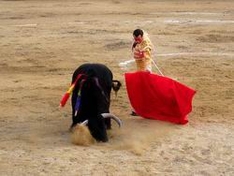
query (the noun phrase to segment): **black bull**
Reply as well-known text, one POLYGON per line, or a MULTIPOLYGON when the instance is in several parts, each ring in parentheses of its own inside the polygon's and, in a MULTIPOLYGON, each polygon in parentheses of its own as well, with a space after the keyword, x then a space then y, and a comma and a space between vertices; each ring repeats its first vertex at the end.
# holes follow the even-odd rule
POLYGON ((115 117, 113 119, 117 121, 116 116, 109 114, 111 89, 117 92, 122 84, 118 81, 113 79, 113 75, 111 71, 107 66, 100 64, 83 64, 76 69, 73 74, 72 79, 73 84, 77 79, 72 95, 72 122, 71 129, 79 123, 87 122, 87 125, 92 136, 98 141, 108 142, 107 129, 111 129, 111 117, 115 117))

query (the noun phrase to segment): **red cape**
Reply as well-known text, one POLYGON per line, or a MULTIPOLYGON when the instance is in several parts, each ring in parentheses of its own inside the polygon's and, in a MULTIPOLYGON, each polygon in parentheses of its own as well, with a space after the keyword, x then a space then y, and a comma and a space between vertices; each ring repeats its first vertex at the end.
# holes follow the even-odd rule
POLYGON ((174 80, 164 76, 160 76, 149 72, 135 72, 133 73, 125 73, 125 78, 128 96, 131 104, 137 114, 145 118, 173 122, 171 123, 186 124, 188 121, 187 116, 192 110, 192 99, 196 91, 174 80))

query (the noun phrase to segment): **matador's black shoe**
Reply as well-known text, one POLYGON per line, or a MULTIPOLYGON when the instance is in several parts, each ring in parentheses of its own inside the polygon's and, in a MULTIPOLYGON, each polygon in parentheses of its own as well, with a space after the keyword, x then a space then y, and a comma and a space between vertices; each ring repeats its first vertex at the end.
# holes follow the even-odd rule
POLYGON ((132 111, 130 115, 133 116, 138 116, 138 114, 134 111, 132 111))

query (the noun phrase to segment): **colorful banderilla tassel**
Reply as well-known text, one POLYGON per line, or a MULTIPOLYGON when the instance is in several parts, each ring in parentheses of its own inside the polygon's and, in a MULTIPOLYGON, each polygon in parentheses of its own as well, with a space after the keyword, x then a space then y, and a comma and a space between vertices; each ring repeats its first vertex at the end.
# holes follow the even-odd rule
POLYGON ((79 74, 76 79, 74 83, 72 83, 68 90, 63 96, 60 102, 60 107, 64 107, 71 94, 72 93, 77 82, 82 75, 83 74, 79 74))
POLYGON ((75 114, 73 115, 77 116, 80 106, 81 102, 81 91, 84 83, 86 79, 83 79, 82 81, 81 79, 80 88, 78 92, 77 98, 75 106, 75 114))
POLYGON ((75 83, 73 83, 68 90, 63 96, 60 102, 60 107, 64 107, 66 103, 69 98, 71 93, 73 92, 75 85, 75 83))
POLYGON ((76 102, 75 107, 75 114, 74 115, 76 116, 78 112, 80 106, 81 100, 81 90, 79 90, 76 102))

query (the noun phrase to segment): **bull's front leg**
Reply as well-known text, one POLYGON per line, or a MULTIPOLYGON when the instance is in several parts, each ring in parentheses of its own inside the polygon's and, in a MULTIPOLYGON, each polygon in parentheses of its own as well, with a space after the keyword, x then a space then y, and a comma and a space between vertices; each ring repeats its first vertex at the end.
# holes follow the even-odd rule
POLYGON ((112 129, 111 128, 111 119, 109 118, 105 118, 104 121, 107 131, 108 130, 112 129))

